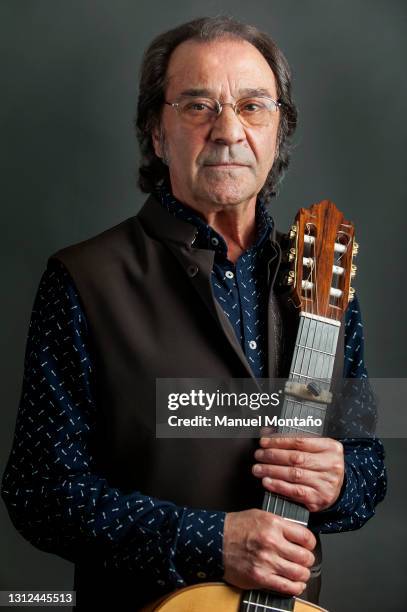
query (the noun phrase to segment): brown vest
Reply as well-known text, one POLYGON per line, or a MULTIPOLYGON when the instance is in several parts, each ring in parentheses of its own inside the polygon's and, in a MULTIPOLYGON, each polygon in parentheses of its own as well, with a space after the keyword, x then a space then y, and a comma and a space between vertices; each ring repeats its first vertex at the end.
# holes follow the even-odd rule
MULTIPOLYGON (((127 492, 138 490, 145 494, 194 508, 234 511, 261 506, 264 492, 260 482, 251 475, 256 439, 155 439, 155 378, 246 378, 253 375, 232 327, 213 295, 210 278, 215 252, 192 247, 197 228, 170 215, 154 197, 150 196, 138 214, 92 238, 58 251, 51 256, 63 262, 76 285, 88 323, 95 379, 95 395, 98 411, 98 422, 92 438, 92 450, 101 471, 111 485, 127 492)), ((273 377, 287 373, 298 321, 276 298, 272 286, 280 259, 280 248, 274 234, 271 239, 273 255, 269 263, 270 290, 268 314, 268 376, 273 377)), ((76 575, 77 586, 92 582, 89 568, 81 568, 80 576, 76 575)), ((99 573, 97 580, 109 580, 109 576, 99 573)))

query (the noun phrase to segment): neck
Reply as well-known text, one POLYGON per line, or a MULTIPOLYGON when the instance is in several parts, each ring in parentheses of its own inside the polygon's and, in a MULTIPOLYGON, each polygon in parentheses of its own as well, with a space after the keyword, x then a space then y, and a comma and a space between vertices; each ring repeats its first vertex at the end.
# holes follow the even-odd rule
POLYGON ((235 204, 221 204, 213 202, 202 201, 187 201, 179 196, 174 191, 173 195, 180 201, 185 203, 199 214, 205 221, 210 226, 224 238, 228 248, 228 259, 234 263, 242 253, 252 245, 256 236, 256 207, 257 197, 255 196, 248 200, 235 204))
POLYGON ((256 234, 256 200, 243 207, 243 205, 236 207, 215 211, 211 211, 207 214, 206 219, 207 223, 217 231, 224 238, 228 248, 228 259, 235 263, 240 255, 253 244, 256 234))

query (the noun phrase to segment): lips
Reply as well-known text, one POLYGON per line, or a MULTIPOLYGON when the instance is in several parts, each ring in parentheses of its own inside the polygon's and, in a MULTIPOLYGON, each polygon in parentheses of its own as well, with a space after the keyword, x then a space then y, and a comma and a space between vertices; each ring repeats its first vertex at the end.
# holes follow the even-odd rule
POLYGON ((205 164, 205 166, 212 167, 247 167, 247 165, 246 164, 232 163, 219 163, 215 164, 205 164))

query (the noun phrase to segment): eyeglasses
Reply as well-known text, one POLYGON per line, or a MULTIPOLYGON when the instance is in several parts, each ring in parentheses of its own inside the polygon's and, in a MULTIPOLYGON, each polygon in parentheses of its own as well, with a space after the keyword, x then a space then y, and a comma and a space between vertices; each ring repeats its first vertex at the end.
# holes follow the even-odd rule
POLYGON ((184 96, 174 102, 165 101, 166 104, 176 109, 176 110, 184 122, 192 126, 199 126, 205 124, 214 122, 220 114, 224 106, 231 106, 237 116, 243 125, 247 127, 268 126, 274 121, 277 115, 277 111, 282 105, 282 103, 266 96, 246 97, 239 100, 235 103, 222 103, 216 99, 192 96, 184 96))

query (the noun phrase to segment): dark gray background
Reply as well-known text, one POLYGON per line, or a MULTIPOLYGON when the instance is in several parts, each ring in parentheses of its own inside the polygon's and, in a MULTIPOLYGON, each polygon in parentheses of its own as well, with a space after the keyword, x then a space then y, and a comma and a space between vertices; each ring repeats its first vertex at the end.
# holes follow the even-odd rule
MULTIPOLYGON (((406 255, 404 208, 406 189, 404 174, 406 138, 406 81, 405 76, 407 7, 404 0, 291 1, 275 0, 209 2, 162 2, 109 1, 2 0, 0 4, 0 51, 2 90, 0 99, 3 237, 1 243, 4 290, 2 299, 4 388, 1 432, 0 473, 9 454, 20 392, 25 341, 33 298, 48 255, 65 245, 90 237, 135 213, 144 199, 135 186, 137 147, 131 124, 136 106, 138 70, 142 52, 155 34, 193 17, 226 13, 256 25, 272 34, 285 53, 293 69, 294 95, 299 107, 299 128, 291 167, 273 207, 279 227, 287 228, 298 208, 329 197, 355 222, 360 249, 356 286, 364 314, 367 364, 372 377, 405 377, 406 367, 404 311, 406 302, 404 267, 406 255)), ((386 444, 390 491, 374 518, 361 531, 325 537, 324 585, 321 602, 332 612, 370 610, 407 611, 406 563, 404 550, 407 543, 403 506, 407 496, 404 471, 407 441, 390 439, 386 444)), ((33 549, 13 528, 1 504, 0 589, 70 589, 72 582, 72 564, 33 549)))

